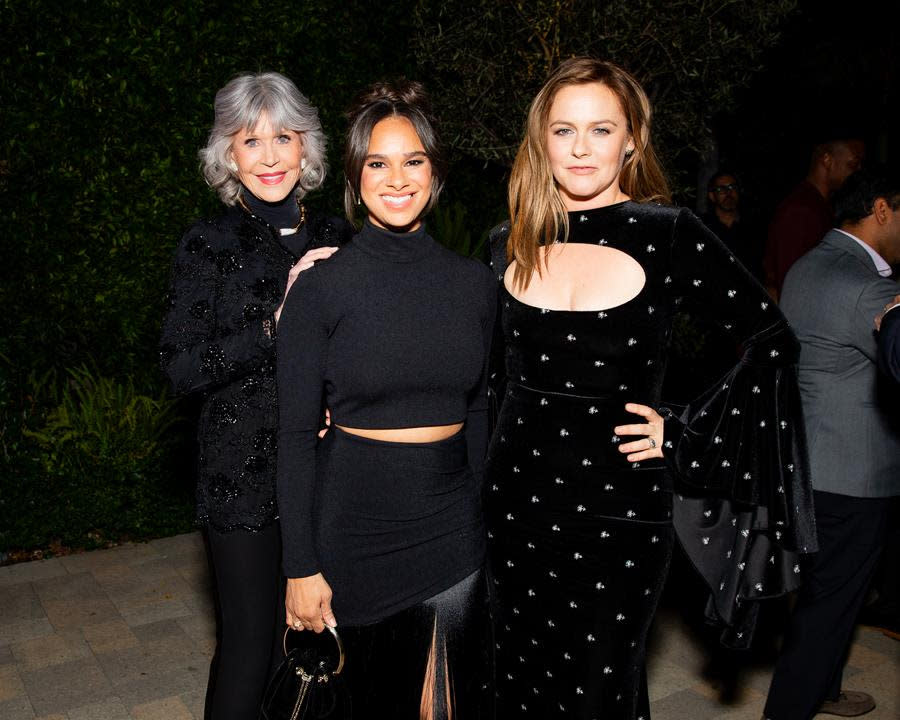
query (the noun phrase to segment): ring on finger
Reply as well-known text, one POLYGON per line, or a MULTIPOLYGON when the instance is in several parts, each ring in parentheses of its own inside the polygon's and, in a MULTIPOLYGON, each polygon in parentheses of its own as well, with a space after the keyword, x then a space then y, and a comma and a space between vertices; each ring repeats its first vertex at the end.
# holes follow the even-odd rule
POLYGON ((302 622, 298 620, 295 620, 293 624, 293 627, 296 629, 300 629, 302 626, 302 622))
POLYGON ((657 443, 655 439, 652 437, 648 437, 649 446, 651 449, 655 449, 657 447, 657 443))

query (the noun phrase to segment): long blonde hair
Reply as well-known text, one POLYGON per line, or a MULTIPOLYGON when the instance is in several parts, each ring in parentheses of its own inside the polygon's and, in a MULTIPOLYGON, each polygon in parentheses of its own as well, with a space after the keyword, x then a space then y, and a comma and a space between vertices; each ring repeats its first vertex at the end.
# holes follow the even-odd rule
POLYGON ((627 155, 619 175, 619 185, 623 192, 636 202, 672 202, 667 181, 650 141, 651 106, 645 91, 631 74, 613 63, 586 57, 577 57, 563 61, 550 76, 533 100, 528 113, 526 132, 513 165, 508 192, 508 202, 511 224, 507 247, 508 261, 517 260, 512 285, 519 290, 527 288, 535 269, 541 274, 540 246, 545 243, 545 252, 557 237, 568 238, 568 216, 548 159, 546 135, 551 107, 557 93, 563 86, 599 83, 610 89, 618 99, 628 122, 628 130, 634 141, 634 151, 627 155))

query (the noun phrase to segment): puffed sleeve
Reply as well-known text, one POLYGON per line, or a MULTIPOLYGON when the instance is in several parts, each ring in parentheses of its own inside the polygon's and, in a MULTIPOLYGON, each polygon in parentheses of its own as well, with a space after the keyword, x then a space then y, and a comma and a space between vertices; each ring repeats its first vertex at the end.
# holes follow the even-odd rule
POLYGON ((314 543, 312 508, 315 500, 316 459, 315 454, 322 414, 323 387, 329 334, 328 301, 323 295, 326 289, 320 278, 318 267, 314 266, 300 274, 288 293, 278 325, 277 379, 279 418, 277 464, 277 495, 283 544, 283 569, 285 576, 290 578, 307 577, 320 571, 314 543))
POLYGON ((737 364, 684 410, 661 409, 666 419, 664 455, 677 480, 673 517, 680 542, 712 592, 706 614, 727 626, 722 641, 740 647, 750 642, 760 599, 781 595, 798 587, 801 574, 800 556, 817 550, 805 438, 796 368, 800 346, 779 309, 721 241, 690 212, 682 209, 676 219, 672 244, 670 285, 676 302, 731 332, 740 350, 737 364))
POLYGON ((481 378, 469 399, 466 423, 466 434, 469 462, 475 476, 477 486, 481 488, 488 442, 490 435, 488 380, 491 347, 493 338, 496 310, 497 286, 492 274, 481 266, 481 285, 483 302, 481 328, 482 345, 484 353, 481 378))
POLYGON ((222 328, 217 322, 217 315, 222 315, 222 303, 227 302, 223 274, 219 268, 227 251, 217 254, 205 240, 203 224, 197 224, 185 234, 177 248, 168 301, 168 310, 163 322, 160 346, 160 365, 175 392, 180 394, 206 390, 229 383, 259 369, 274 353, 274 321, 271 316, 250 318, 240 329, 222 328))

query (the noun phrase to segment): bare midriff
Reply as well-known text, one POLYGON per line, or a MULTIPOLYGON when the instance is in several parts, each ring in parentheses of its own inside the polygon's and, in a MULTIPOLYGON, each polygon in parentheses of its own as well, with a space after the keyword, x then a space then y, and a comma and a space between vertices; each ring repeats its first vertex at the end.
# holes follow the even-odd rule
POLYGON ((345 432, 367 438, 387 442, 426 443, 441 441, 454 435, 462 429, 464 423, 455 423, 450 425, 404 428, 374 429, 368 428, 354 428, 341 425, 335 426, 345 432))

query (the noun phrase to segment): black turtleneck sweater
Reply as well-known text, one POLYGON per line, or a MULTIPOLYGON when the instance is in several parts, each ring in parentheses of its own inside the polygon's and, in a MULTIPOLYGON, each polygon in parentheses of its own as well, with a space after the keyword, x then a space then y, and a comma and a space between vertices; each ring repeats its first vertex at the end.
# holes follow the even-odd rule
MULTIPOLYGON (((422 228, 411 233, 392 233, 367 223, 351 243, 332 258, 301 274, 291 289, 278 326, 277 383, 279 389, 278 498, 284 542, 284 572, 289 577, 306 577, 322 570, 315 552, 312 511, 316 473, 316 443, 324 406, 330 409, 332 423, 349 427, 377 429, 435 426, 464 422, 470 462, 479 487, 487 442, 486 368, 496 304, 496 284, 486 265, 459 256, 436 243, 422 228)), ((378 538, 372 538, 373 552, 377 552, 378 538)))
POLYGON ((242 186, 242 198, 252 214, 258 217, 271 226, 279 230, 296 228, 300 220, 300 209, 294 191, 290 192, 286 197, 277 202, 268 202, 259 198, 246 188, 242 186))

